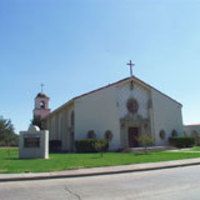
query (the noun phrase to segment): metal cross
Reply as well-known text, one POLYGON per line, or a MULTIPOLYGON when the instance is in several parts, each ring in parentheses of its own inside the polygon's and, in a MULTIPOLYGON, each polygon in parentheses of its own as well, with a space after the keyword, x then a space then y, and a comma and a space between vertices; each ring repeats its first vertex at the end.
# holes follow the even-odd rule
POLYGON ((136 64, 132 63, 131 59, 129 63, 126 64, 129 66, 130 66, 130 74, 132 78, 133 75, 133 66, 136 66, 134 65, 136 64))
POLYGON ((44 87, 45 86, 42 82, 41 87, 41 93, 43 93, 44 87))

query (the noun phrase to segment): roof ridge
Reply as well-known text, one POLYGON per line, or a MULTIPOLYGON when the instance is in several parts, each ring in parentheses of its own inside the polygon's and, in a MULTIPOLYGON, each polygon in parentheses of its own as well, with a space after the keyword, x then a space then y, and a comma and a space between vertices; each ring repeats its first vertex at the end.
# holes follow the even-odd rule
POLYGON ((97 92, 106 88, 111 87, 118 84, 131 79, 136 79, 134 80, 138 81, 144 85, 151 88, 168 98, 180 105, 182 106, 182 104, 171 97, 162 92, 149 84, 148 84, 145 82, 141 80, 135 76, 130 76, 132 77, 128 77, 112 83, 98 88, 82 94, 74 97, 75 98, 72 98, 68 101, 53 111, 52 110, 51 114, 56 112, 60 110, 60 109, 64 107, 73 101, 85 96, 86 96, 93 93, 97 92))

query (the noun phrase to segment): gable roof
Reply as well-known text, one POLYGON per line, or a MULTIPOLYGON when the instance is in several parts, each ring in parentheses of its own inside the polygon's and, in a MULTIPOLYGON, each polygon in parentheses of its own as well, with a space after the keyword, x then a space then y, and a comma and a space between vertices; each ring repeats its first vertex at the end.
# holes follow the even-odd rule
POLYGON ((177 101, 169 96, 165 94, 157 89, 141 80, 135 76, 132 77, 128 77, 113 83, 107 85, 91 91, 75 97, 70 100, 56 109, 50 113, 50 115, 55 113, 57 112, 66 106, 72 103, 76 100, 83 97, 97 92, 102 90, 119 84, 127 81, 133 79, 131 80, 136 80, 136 81, 150 89, 152 89, 158 92, 163 95, 169 99, 173 101, 181 106, 183 105, 177 101))

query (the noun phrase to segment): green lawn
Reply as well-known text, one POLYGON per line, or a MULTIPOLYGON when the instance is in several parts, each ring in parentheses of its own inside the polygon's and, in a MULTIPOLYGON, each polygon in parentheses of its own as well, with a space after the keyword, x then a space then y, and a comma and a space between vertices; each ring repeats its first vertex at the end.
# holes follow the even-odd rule
POLYGON ((190 150, 193 151, 200 151, 200 146, 195 146, 190 150))
POLYGON ((59 171, 63 170, 72 169, 84 168, 105 166, 124 165, 142 163, 154 162, 174 160, 182 159, 195 158, 200 157, 200 153, 196 153, 186 152, 183 153, 179 152, 170 152, 166 151, 158 152, 153 152, 146 155, 142 154, 126 153, 105 153, 103 157, 100 156, 100 154, 50 154, 50 159, 48 160, 35 159, 27 160, 22 160, 18 159, 18 150, 13 148, 14 149, 7 149, 3 148, 5 149, 0 149, 0 173, 10 173, 33 172, 42 172, 59 171))

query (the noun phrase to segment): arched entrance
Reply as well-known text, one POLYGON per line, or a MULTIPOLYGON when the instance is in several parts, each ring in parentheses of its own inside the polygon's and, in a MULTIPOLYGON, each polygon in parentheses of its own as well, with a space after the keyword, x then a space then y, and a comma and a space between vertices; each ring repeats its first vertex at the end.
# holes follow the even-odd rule
POLYGON ((137 114, 131 115, 133 114, 128 114, 130 115, 127 115, 123 118, 120 121, 120 126, 121 140, 121 144, 122 148, 130 148, 139 147, 140 145, 138 139, 139 136, 146 133, 151 134, 150 129, 151 131, 150 125, 150 121, 147 119, 145 119, 141 116, 137 114))

